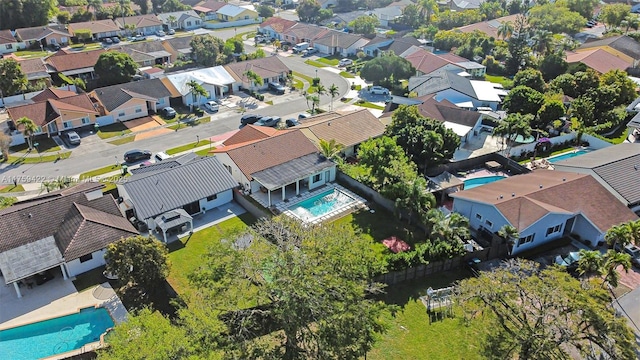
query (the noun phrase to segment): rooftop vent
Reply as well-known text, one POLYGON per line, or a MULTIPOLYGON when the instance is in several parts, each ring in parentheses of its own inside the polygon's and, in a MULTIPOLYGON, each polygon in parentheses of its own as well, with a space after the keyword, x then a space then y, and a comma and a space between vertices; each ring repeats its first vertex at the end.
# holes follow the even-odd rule
POLYGON ((32 218, 33 217, 32 213, 28 213, 28 218, 32 218))
POLYGON ((636 170, 638 170, 638 166, 636 165, 634 165, 634 170, 638 171, 636 170))
POLYGON ((515 193, 512 193, 511 196, 514 197, 515 197, 515 193))
POLYGON ((543 187, 542 183, 541 185, 540 183, 539 188, 542 189, 543 187))
POLYGON ((502 193, 499 197, 501 200, 503 197, 502 193))

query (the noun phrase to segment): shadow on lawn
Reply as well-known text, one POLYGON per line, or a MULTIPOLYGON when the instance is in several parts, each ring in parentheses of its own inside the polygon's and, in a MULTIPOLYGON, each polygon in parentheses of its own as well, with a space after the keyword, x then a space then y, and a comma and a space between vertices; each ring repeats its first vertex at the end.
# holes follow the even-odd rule
POLYGON ((395 236, 403 240, 412 246, 419 242, 423 242, 425 238, 425 233, 414 226, 398 220, 395 215, 376 205, 370 205, 370 208, 374 210, 374 213, 362 210, 352 215, 353 219, 352 225, 355 229, 359 230, 363 233, 368 234, 377 242, 381 241, 392 236, 395 236))

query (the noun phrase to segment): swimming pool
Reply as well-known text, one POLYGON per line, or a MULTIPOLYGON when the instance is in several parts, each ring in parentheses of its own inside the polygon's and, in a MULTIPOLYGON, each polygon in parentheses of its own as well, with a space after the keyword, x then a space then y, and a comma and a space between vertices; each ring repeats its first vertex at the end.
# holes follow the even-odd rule
POLYGON ((338 212, 350 206, 356 202, 354 198, 342 191, 335 188, 311 197, 287 208, 289 209, 294 216, 305 222, 312 222, 317 219, 334 212, 338 212))
POLYGON ((552 157, 546 159, 551 163, 554 163, 560 161, 575 157, 591 152, 593 150, 587 149, 579 149, 581 150, 571 151, 552 157))
POLYGON ((84 308, 78 313, 34 323, 0 331, 0 356, 4 359, 38 359, 59 354, 80 348, 86 344, 99 341, 101 335, 109 328, 115 325, 106 308, 84 308))
POLYGON ((472 189, 473 188, 494 182, 505 178, 507 177, 499 175, 495 175, 493 176, 489 176, 473 178, 465 180, 464 181, 464 190, 472 189))

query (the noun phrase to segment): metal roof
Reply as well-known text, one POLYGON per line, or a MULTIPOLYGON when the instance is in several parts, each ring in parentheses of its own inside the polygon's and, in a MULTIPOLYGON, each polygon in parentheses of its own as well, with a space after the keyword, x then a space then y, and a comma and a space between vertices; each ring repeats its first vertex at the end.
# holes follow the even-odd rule
POLYGON ((153 173, 137 178, 133 178, 122 184, 126 192, 130 197, 139 218, 147 219, 207 197, 236 187, 237 183, 219 161, 213 156, 192 161, 180 166, 153 173))
POLYGON ((324 169, 336 166, 332 161, 317 153, 311 153, 284 163, 261 171, 256 173, 252 174, 253 178, 269 190, 273 190, 294 182, 299 179, 305 178, 324 169))
POLYGON ((183 209, 174 209, 163 214, 155 218, 154 220, 156 224, 161 230, 166 231, 174 227, 190 222, 194 219, 183 209))

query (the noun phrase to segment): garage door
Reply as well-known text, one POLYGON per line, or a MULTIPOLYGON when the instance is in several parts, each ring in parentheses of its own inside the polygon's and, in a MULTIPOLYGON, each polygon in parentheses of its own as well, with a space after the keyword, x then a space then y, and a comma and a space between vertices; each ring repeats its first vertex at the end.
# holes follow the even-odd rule
POLYGON ((109 115, 105 116, 96 118, 96 122, 99 126, 103 126, 107 125, 112 124, 114 123, 114 119, 112 115, 109 115))

